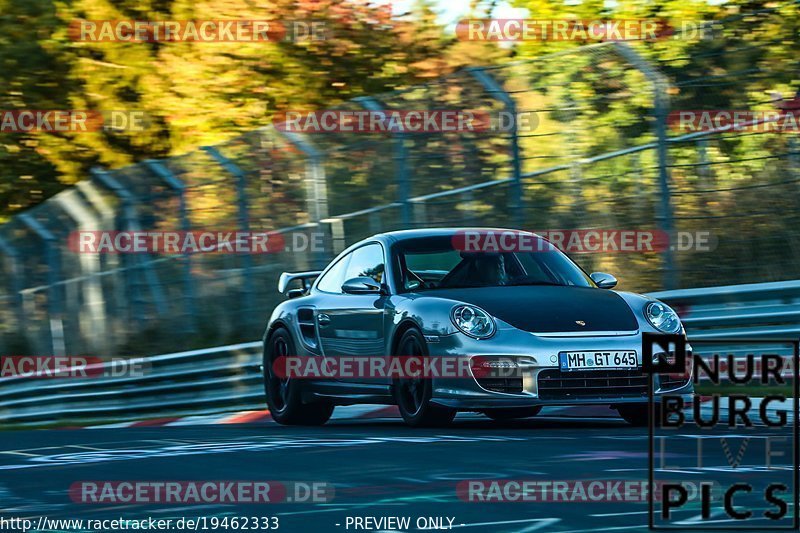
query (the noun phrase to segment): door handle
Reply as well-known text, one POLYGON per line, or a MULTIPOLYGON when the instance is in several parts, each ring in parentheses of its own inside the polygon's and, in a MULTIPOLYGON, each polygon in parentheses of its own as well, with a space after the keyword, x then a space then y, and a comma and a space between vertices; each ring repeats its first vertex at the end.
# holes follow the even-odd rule
POLYGON ((330 316, 324 313, 320 313, 317 315, 317 319, 319 326, 323 327, 329 325, 331 321, 331 320, 330 316))

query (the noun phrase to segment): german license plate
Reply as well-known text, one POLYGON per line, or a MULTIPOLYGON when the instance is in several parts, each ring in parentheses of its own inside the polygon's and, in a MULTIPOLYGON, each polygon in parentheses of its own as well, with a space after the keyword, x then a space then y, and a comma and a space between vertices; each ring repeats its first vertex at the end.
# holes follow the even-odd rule
POLYGON ((559 352, 559 366, 562 371, 587 370, 624 369, 634 369, 638 367, 637 356, 636 351, 582 351, 578 352, 559 352))

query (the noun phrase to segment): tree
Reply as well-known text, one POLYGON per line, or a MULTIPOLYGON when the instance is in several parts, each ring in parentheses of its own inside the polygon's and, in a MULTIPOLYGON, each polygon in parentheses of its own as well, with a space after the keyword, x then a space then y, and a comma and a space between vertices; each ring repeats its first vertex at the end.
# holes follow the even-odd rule
POLYGON ((409 17, 392 18, 389 8, 345 0, 283 0, 254 2, 247 0, 121 0, 79 0, 65 5, 49 0, 0 0, 1 64, 5 67, 0 75, 2 109, 85 109, 103 112, 134 110, 144 112, 148 119, 144 131, 104 130, 91 133, 26 134, 0 133, 0 194, 5 199, 0 217, 19 211, 84 178, 91 166, 119 167, 142 159, 182 153, 203 145, 219 142, 269 123, 274 113, 281 110, 332 107, 355 96, 382 92, 410 85, 446 73, 455 67, 446 57, 453 39, 445 39, 426 4, 420 4, 409 17), (317 21, 325 27, 326 39, 281 40, 274 42, 90 42, 71 39, 70 26, 76 20, 145 20, 240 19, 288 21, 317 21))

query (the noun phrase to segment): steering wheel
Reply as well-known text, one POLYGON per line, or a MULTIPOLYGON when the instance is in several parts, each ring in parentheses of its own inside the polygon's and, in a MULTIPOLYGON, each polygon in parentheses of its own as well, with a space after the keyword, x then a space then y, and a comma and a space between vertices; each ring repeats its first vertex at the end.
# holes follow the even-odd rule
POLYGON ((439 281, 439 287, 443 288, 448 286, 454 277, 461 274, 461 272, 471 264, 468 260, 462 259, 462 261, 458 264, 439 281))

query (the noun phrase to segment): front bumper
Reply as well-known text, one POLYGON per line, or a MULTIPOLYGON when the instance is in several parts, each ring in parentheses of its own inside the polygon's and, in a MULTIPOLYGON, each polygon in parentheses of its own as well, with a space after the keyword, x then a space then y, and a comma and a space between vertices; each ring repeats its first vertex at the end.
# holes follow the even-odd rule
MULTIPOLYGON (((595 405, 607 405, 613 407, 624 404, 646 404, 648 400, 647 396, 640 398, 625 397, 613 398, 585 398, 550 400, 543 400, 529 396, 514 395, 517 397, 502 396, 496 393, 490 393, 471 397, 464 396, 434 397, 433 402, 437 405, 461 410, 478 411, 501 408, 509 408, 543 406, 595 405)), ((694 400, 694 393, 690 382, 690 384, 682 390, 669 391, 670 395, 680 394, 684 401, 684 406, 690 406, 694 400)), ((656 399, 661 393, 656 392, 656 399)))
MULTIPOLYGON (((641 371, 642 333, 573 336, 539 336, 511 328, 499 330, 492 339, 481 341, 457 334, 427 339, 431 356, 496 357, 517 362, 518 366, 513 383, 471 378, 435 378, 432 401, 437 405, 464 410, 477 410, 554 405, 598 405, 643 404, 648 402, 648 376, 641 371), (607 370, 592 370, 562 373, 558 366, 558 353, 564 351, 632 351, 637 353, 639 369, 627 371, 607 370)), ((683 396, 685 402, 690 403, 694 396, 692 380, 663 383, 661 375, 652 377, 655 397, 666 393, 683 396)))

